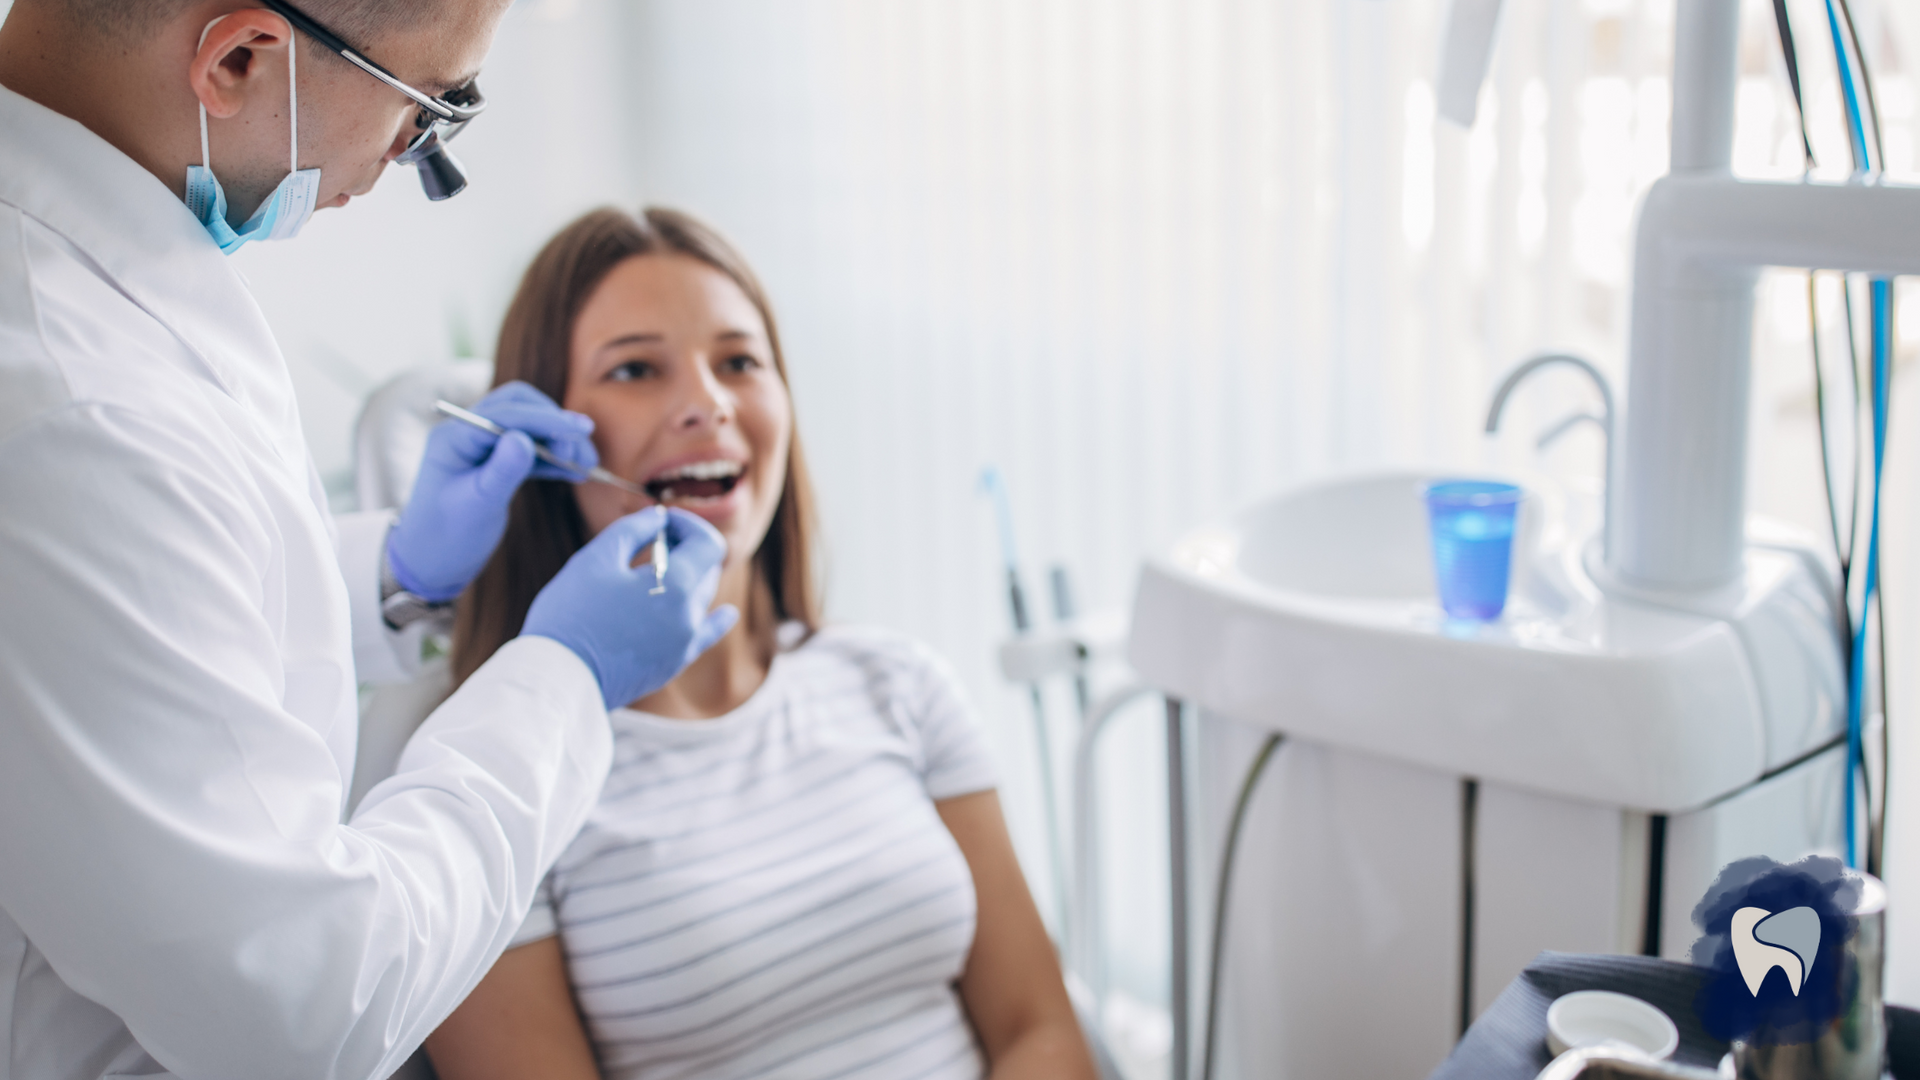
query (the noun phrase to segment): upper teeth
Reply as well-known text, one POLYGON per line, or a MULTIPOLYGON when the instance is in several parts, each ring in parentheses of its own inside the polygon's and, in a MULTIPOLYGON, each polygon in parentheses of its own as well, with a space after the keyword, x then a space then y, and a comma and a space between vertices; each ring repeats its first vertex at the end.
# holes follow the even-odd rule
POLYGON ((740 462, 729 460, 712 460, 686 464, 660 474, 655 477, 655 481, 688 480, 713 480, 736 476, 743 470, 740 462))

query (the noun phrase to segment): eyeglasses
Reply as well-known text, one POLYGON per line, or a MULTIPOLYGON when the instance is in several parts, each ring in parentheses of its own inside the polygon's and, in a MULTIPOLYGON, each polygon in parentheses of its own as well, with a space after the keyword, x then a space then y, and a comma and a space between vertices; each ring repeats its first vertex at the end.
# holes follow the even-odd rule
POLYGON ((467 186, 466 172, 445 146, 486 108, 486 100, 474 82, 436 98, 411 87, 346 44, 339 37, 284 0, 258 0, 268 8, 287 19, 291 25, 368 74, 401 93, 421 107, 413 122, 419 131, 395 162, 415 166, 428 199, 438 201, 452 197, 467 186))

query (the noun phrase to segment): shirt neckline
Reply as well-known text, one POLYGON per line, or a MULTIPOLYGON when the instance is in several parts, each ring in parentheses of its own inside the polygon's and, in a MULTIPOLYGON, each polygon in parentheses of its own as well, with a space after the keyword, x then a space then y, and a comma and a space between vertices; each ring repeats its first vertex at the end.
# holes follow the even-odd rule
POLYGON ((778 651, 773 657, 766 676, 749 698, 734 709, 718 717, 695 719, 668 717, 625 706, 611 710, 611 718, 618 732, 643 735, 655 741, 682 743, 706 742, 730 738, 754 726, 777 709, 784 696, 782 686, 789 663, 790 652, 778 651))

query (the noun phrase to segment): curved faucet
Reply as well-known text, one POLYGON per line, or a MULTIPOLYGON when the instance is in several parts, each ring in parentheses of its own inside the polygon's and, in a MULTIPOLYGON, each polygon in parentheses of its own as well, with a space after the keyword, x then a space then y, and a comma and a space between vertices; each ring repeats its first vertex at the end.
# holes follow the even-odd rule
POLYGON ((1615 416, 1614 402, 1610 386, 1604 374, 1592 363, 1581 357, 1564 353, 1548 353, 1532 357, 1519 364, 1504 377, 1493 395, 1484 430, 1489 435, 1497 432, 1501 416, 1508 399, 1521 382, 1544 366, 1567 363, 1585 373, 1596 387, 1602 399, 1602 414, 1598 417, 1583 413, 1572 416, 1557 424, 1540 438, 1538 444, 1542 449, 1579 423, 1589 421, 1599 423, 1605 438, 1605 459, 1602 498, 1602 541, 1604 553, 1610 534, 1615 416))

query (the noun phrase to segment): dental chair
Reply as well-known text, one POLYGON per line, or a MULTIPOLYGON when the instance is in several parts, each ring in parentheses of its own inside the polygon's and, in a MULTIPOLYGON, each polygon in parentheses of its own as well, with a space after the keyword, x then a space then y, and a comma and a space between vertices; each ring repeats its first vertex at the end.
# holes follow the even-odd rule
POLYGON ((356 493, 360 510, 397 509, 407 501, 429 433, 441 418, 434 408, 437 398, 470 407, 486 393, 492 381, 492 363, 486 360, 465 359, 409 369, 376 389, 363 406, 354 430, 354 468, 356 493))

